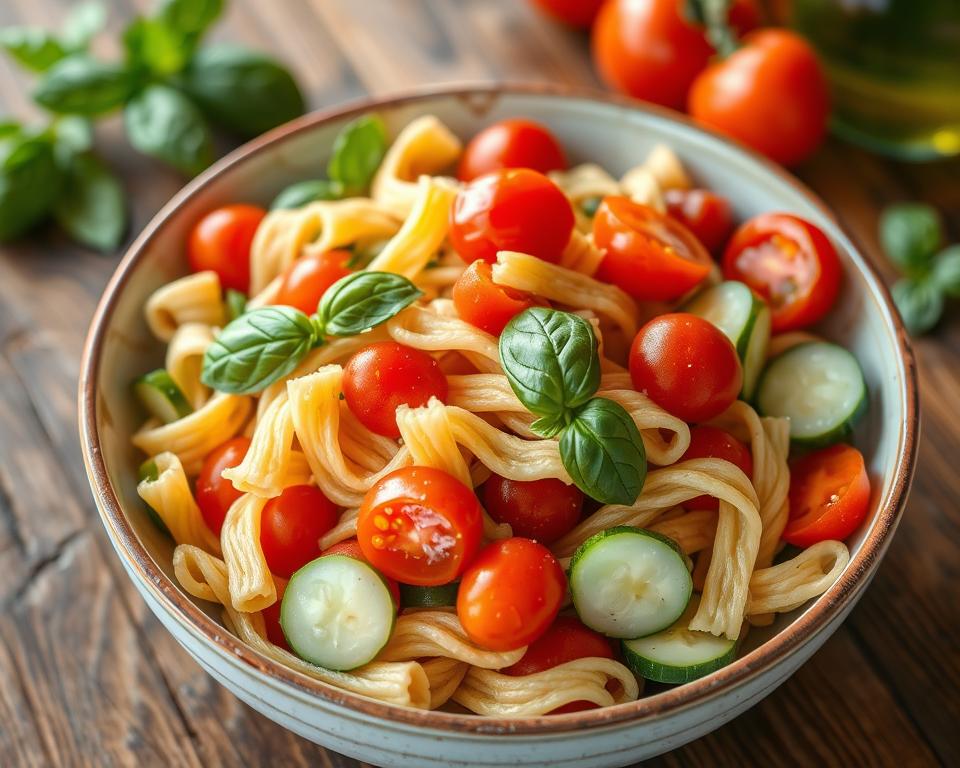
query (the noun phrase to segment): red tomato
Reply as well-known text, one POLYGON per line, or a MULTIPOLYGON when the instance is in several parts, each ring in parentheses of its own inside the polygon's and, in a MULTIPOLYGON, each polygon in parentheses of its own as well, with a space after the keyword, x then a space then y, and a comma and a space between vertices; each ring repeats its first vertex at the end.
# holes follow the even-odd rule
POLYGON ((534 3, 549 15, 562 22, 576 27, 589 28, 593 22, 604 0, 533 0, 534 3))
POLYGON ((347 266, 352 256, 351 252, 344 250, 334 250, 296 259, 283 273, 279 290, 273 303, 296 307, 308 315, 316 312, 320 300, 328 288, 338 280, 350 274, 352 270, 347 266))
POLYGON ((728 11, 728 20, 731 26, 735 29, 738 38, 757 28, 761 23, 761 13, 759 8, 754 0, 733 0, 728 11))
POLYGON ((350 358, 344 368, 342 384, 344 398, 352 413, 372 432, 399 439, 400 433, 396 423, 396 408, 404 404, 414 407, 425 406, 432 396, 442 401, 446 399, 448 390, 447 380, 435 358, 423 351, 391 341, 375 343, 361 349, 350 358))
POLYGON ((222 206, 206 214, 194 227, 190 234, 187 246, 188 261, 192 271, 212 270, 216 272, 224 289, 233 289, 245 293, 249 291, 250 269, 250 248, 259 224, 266 214, 265 210, 257 206, 242 204, 222 206))
POLYGON ((771 308, 772 330, 774 334, 806 327, 820 320, 832 307, 839 291, 842 269, 837 253, 827 236, 817 227, 801 218, 786 213, 766 213, 749 220, 739 227, 728 244, 723 257, 724 277, 744 282, 765 299, 771 308))
POLYGON ((711 253, 717 254, 721 251, 733 229, 733 214, 728 199, 704 189, 670 189, 665 191, 664 196, 668 213, 687 227, 711 253))
POLYGON ((648 206, 636 203, 626 197, 612 196, 603 199, 593 219, 594 244, 607 251, 595 276, 600 280, 615 284, 635 298, 644 301, 672 301, 687 293, 708 275, 712 264, 710 256, 697 238, 679 221, 648 206))
POLYGON ((493 124, 476 134, 466 147, 458 168, 457 177, 464 181, 470 181, 487 173, 507 168, 530 168, 543 174, 555 170, 564 170, 567 166, 566 156, 559 142, 545 126, 531 120, 521 119, 507 119, 493 124))
POLYGON ((791 464, 791 476, 789 496, 789 519, 782 535, 783 540, 796 546, 805 548, 824 540, 843 540, 855 531, 866 516, 870 497, 870 484, 862 454, 857 449, 845 444, 838 444, 804 456, 791 464))
MULTIPOLYGON (((691 428, 691 443, 681 459, 714 458, 726 460, 738 466, 748 478, 752 478, 753 466, 752 455, 749 447, 721 429, 706 425, 700 425, 691 428)), ((715 497, 703 495, 687 501, 684 506, 689 509, 702 509, 717 510, 720 502, 715 497)))
POLYGON ((566 592, 567 583, 563 570, 550 551, 540 544, 528 539, 515 537, 491 543, 477 555, 462 577, 457 600, 457 614, 465 631, 475 643, 491 650, 506 651, 530 644, 543 634, 556 617, 566 592))
POLYGON ((703 30, 687 21, 682 14, 682 0, 610 0, 601 9, 593 28, 591 47, 594 63, 601 77, 610 87, 634 97, 680 110, 684 107, 689 89, 697 75, 706 67, 713 52, 703 30))
POLYGON ((742 47, 729 56, 712 63, 694 82, 689 95, 688 112, 701 123, 739 140, 783 165, 795 165, 816 150, 826 134, 830 108, 828 88, 824 74, 813 48, 797 34, 781 29, 763 29, 745 36, 742 47))
POLYGON ((375 484, 365 496, 359 511, 357 537, 366 560, 385 574, 403 583, 424 586, 443 585, 455 580, 477 551, 482 534, 482 512, 478 501, 472 490, 450 475, 438 469, 415 466, 395 470, 375 484))
POLYGON ((498 171, 480 177, 459 191, 452 207, 449 239, 458 253, 468 263, 481 259, 493 263, 499 250, 517 251, 535 256, 552 263, 558 262, 570 238, 574 225, 574 213, 568 200, 560 189, 544 175, 529 169, 514 168, 498 171))
MULTIPOLYGON (((359 541, 355 538, 350 538, 332 545, 321 553, 321 556, 336 555, 340 555, 353 558, 369 564, 360 546, 359 541)), ((396 580, 382 574, 381 575, 385 580, 390 591, 396 606, 400 606, 400 597, 399 586, 396 580)))
POLYGON ((482 495, 484 505, 491 517, 498 522, 510 524, 515 535, 533 539, 548 545, 571 530, 580 520, 584 497, 583 493, 574 485, 568 485, 559 480, 550 478, 533 481, 515 481, 493 474, 483 486, 482 495))
POLYGON ((469 265, 454 285, 452 291, 452 299, 461 319, 493 335, 500 335, 506 325, 513 317, 526 309, 543 303, 531 294, 496 284, 492 279, 492 267, 487 261, 478 260, 469 265))
POLYGON ((279 496, 270 500, 263 509, 261 516, 260 541, 264 556, 271 572, 287 579, 298 569, 320 555, 318 539, 337 524, 339 515, 336 507, 316 486, 298 485, 285 488, 279 496))
POLYGON ((287 642, 280 623, 280 618, 281 600, 278 600, 274 603, 261 611, 265 626, 267 639, 275 645, 289 652, 293 652, 287 642))
POLYGON ((236 490, 230 481, 223 478, 221 474, 225 469, 234 467, 241 463, 252 441, 245 437, 236 437, 215 448, 205 459, 196 481, 195 498, 209 529, 219 537, 229 507, 243 494, 236 490))
POLYGON ((729 339, 710 322, 692 314, 674 313, 657 316, 642 327, 633 341, 629 358, 629 369, 635 389, 645 394, 661 407, 687 422, 703 422, 716 417, 735 401, 741 388, 742 374, 737 353, 729 339))

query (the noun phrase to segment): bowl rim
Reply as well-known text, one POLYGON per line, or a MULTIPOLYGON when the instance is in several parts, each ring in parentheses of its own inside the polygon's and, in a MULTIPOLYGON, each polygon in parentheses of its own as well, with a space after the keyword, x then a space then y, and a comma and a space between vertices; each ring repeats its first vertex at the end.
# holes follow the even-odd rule
POLYGON ((361 98, 296 118, 235 149, 184 186, 156 214, 128 248, 107 285, 95 311, 82 356, 78 390, 80 438, 87 475, 102 520, 119 555, 165 611, 224 660, 241 661, 263 676, 338 706, 393 723, 443 731, 509 736, 567 732, 645 721, 698 705, 723 695, 767 671, 824 630, 856 600, 889 545, 904 508, 916 462, 919 428, 919 400, 916 364, 908 334, 876 267, 864 256, 862 247, 819 196, 786 170, 734 140, 703 128, 686 116, 669 109, 586 88, 536 83, 487 82, 430 86, 406 90, 391 96, 361 98), (106 331, 118 300, 147 246, 161 233, 167 220, 214 179, 253 156, 329 121, 437 98, 493 98, 503 95, 573 99, 626 108, 674 122, 726 144, 730 151, 747 157, 799 193, 849 240, 858 256, 856 265, 875 296, 888 327, 892 327, 903 375, 898 395, 905 419, 901 422, 894 481, 863 544, 836 581, 809 610, 756 649, 707 677, 632 702, 570 714, 516 718, 488 717, 409 708, 385 703, 337 688, 286 667, 252 649, 208 616, 156 565, 127 520, 108 475, 97 428, 97 383, 106 331))

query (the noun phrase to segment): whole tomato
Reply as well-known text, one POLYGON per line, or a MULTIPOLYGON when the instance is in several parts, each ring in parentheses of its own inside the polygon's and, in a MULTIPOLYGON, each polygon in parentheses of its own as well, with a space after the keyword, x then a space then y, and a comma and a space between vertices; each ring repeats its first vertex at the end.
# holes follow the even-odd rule
POLYGON ((533 4, 537 6, 550 16, 566 24, 577 27, 586 28, 590 27, 603 4, 604 0, 532 0, 533 4))

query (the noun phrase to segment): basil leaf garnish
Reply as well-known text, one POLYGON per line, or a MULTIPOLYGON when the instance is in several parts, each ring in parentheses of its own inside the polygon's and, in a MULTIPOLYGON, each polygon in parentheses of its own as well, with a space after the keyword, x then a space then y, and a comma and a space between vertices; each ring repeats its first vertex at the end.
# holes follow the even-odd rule
POLYGON ((306 180, 292 184, 281 191, 270 205, 270 210, 285 209, 293 209, 301 207, 311 202, 322 200, 336 200, 341 198, 343 194, 342 185, 337 182, 325 179, 316 179, 314 180, 306 180))
POLYGON ((587 495, 605 504, 632 504, 640 494, 646 475, 646 457, 640 434, 632 418, 622 406, 606 398, 598 397, 586 402, 563 432, 559 442, 560 455, 564 466, 576 485, 587 495))
POLYGON ((377 326, 394 316, 424 294, 405 277, 394 273, 371 271, 357 272, 340 279, 329 288, 323 296, 318 307, 317 321, 324 334, 339 336, 356 335, 377 326))
POLYGON ((368 188, 372 179, 382 160, 387 148, 386 130, 383 121, 375 115, 365 115, 351 122, 341 130, 334 142, 332 154, 327 166, 327 173, 330 179, 342 184, 347 194, 360 194, 368 188))

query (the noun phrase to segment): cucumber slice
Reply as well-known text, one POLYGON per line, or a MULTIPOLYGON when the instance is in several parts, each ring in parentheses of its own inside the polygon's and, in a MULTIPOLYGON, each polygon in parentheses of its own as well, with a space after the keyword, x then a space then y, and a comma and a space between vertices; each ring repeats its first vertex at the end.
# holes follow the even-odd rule
POLYGON ((622 641, 624 661, 635 673, 649 680, 663 683, 678 684, 686 683, 708 674, 728 664, 735 658, 736 642, 704 632, 689 630, 688 626, 696 612, 700 599, 696 595, 675 624, 664 631, 643 638, 622 641))
POLYGON ((637 638, 657 632, 673 624, 685 609, 692 592, 692 579, 684 556, 674 541, 657 533, 634 527, 622 526, 609 529, 591 537, 580 546, 571 559, 569 583, 574 606, 583 623, 597 631, 614 638, 637 638))
POLYGON ((288 584, 281 604, 280 623, 289 645, 303 660, 331 670, 350 670, 370 662, 388 642, 393 631, 396 609, 389 589, 383 577, 367 563, 342 555, 327 555, 315 559, 294 573, 288 584))
POLYGON ((851 435, 853 425, 867 408, 867 389, 862 372, 854 356, 844 348, 825 342, 808 342, 791 348, 769 362, 760 379, 756 401, 758 409, 762 415, 790 418, 790 438, 798 444, 819 448, 839 441, 851 435))
POLYGON ((456 606, 459 582, 454 582, 438 586, 420 586, 403 584, 399 585, 401 608, 428 608, 456 606))
MULTIPOLYGON (((155 481, 159 479, 159 470, 155 460, 151 458, 143 462, 140 466, 138 472, 138 478, 139 482, 143 482, 144 480, 155 481)), ((152 506, 145 504, 147 515, 160 531, 168 536, 172 536, 169 529, 160 516, 152 506)))
POLYGON ((151 415, 159 419, 165 424, 170 423, 191 414, 193 410, 183 393, 165 369, 157 369, 141 377, 134 382, 134 392, 151 415))

